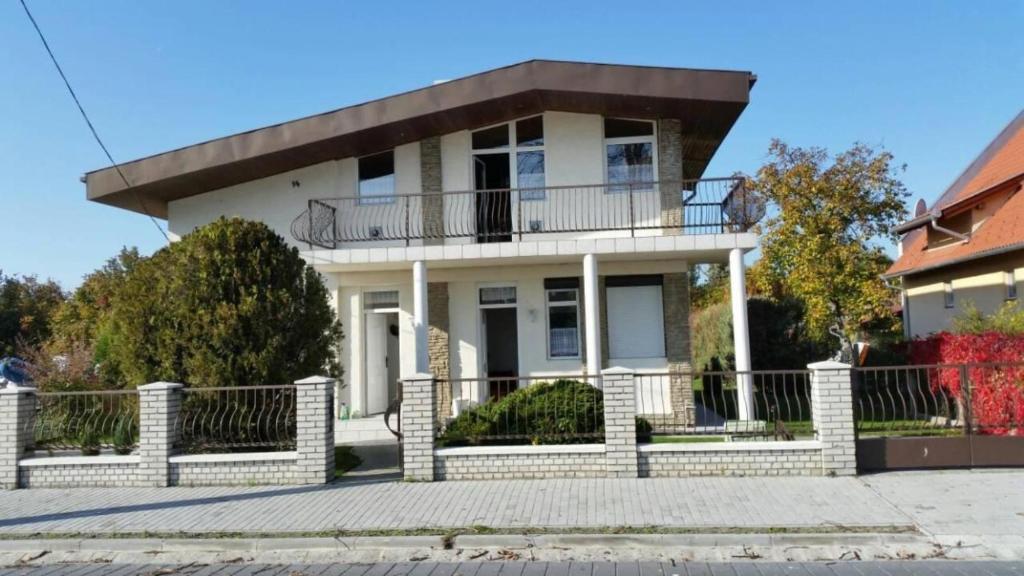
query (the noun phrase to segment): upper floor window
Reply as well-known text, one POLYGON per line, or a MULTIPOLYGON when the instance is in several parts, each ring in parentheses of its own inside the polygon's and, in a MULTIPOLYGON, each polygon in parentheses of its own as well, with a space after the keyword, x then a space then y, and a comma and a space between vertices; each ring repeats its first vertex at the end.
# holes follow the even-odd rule
POLYGON ((375 204, 386 204, 395 202, 395 176, 394 151, 392 150, 372 155, 358 158, 358 193, 360 205, 375 204))
POLYGON ((507 187, 520 189, 521 200, 543 200, 546 196, 543 189, 546 185, 543 116, 535 116, 513 122, 475 131, 471 135, 472 147, 475 158, 477 189, 493 189, 507 187))
POLYGON ((1015 300, 1017 297, 1017 288, 1015 270, 1009 270, 1004 272, 1005 298, 1008 300, 1015 300))
MULTIPOLYGON (((606 118, 604 122, 604 128, 606 155, 606 180, 610 191, 622 191, 628 189, 624 184, 650 183, 655 180, 655 130, 653 121, 606 118)), ((650 189, 652 186, 643 186, 639 189, 650 189)))

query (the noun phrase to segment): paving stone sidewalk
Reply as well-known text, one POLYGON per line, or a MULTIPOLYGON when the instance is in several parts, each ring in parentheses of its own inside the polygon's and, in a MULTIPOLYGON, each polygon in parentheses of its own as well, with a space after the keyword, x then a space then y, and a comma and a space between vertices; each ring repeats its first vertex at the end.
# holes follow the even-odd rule
POLYGON ((673 479, 583 479, 415 483, 375 481, 356 479, 318 487, 39 489, 0 492, 0 534, 26 534, 201 533, 208 532, 269 533, 390 530, 484 526, 495 528, 550 528, 555 529, 652 526, 689 529, 734 528, 823 528, 911 526, 911 518, 856 478, 703 478, 673 479))

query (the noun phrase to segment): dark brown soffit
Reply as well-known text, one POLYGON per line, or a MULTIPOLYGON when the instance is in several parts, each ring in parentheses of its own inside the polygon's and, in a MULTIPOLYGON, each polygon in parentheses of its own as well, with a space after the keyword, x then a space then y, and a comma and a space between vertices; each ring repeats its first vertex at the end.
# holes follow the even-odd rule
POLYGON ((362 104, 189 146, 119 165, 132 186, 126 188, 113 167, 86 173, 87 199, 143 213, 139 200, 152 215, 166 218, 167 202, 330 160, 374 152, 428 137, 477 127, 547 110, 649 118, 679 118, 684 133, 684 178, 698 178, 748 102, 755 76, 748 72, 663 68, 534 60, 362 104))

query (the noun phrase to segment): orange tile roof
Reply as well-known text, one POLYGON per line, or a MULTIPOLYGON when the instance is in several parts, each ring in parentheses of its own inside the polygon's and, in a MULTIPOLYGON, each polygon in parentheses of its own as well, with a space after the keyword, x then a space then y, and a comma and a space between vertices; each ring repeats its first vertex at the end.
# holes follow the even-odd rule
MULTIPOLYGON (((926 251, 927 233, 923 228, 913 230, 905 236, 903 255, 887 270, 886 276, 898 276, 934 268, 969 259, 978 258, 1017 246, 1024 248, 1024 194, 1015 194, 972 234, 968 242, 926 251)), ((1016 179, 1024 183, 1024 111, 1022 111, 986 148, 968 167, 936 202, 932 209, 939 211, 967 203, 973 198, 978 197, 1016 179)))

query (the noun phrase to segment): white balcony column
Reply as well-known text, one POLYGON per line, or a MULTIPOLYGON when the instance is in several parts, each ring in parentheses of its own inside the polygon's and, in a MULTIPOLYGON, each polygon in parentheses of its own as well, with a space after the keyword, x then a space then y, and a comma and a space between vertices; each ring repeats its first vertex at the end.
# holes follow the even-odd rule
POLYGON ((730 251, 729 258, 730 281, 734 344, 735 368, 738 373, 737 381, 738 395, 737 402, 739 420, 751 420, 754 414, 752 377, 749 373, 751 369, 751 361, 744 265, 742 248, 735 248, 730 251))
POLYGON ((586 254, 583 259, 583 275, 584 309, 586 356, 587 375, 597 375, 601 372, 602 357, 600 333, 600 308, 598 290, 598 278, 596 257, 592 254, 586 254))
POLYGON ((426 373, 429 368, 428 343, 427 276, 425 261, 414 261, 413 266, 413 318, 416 373, 426 373))

